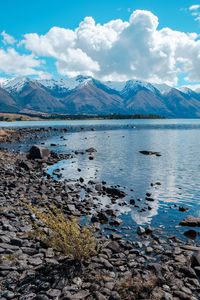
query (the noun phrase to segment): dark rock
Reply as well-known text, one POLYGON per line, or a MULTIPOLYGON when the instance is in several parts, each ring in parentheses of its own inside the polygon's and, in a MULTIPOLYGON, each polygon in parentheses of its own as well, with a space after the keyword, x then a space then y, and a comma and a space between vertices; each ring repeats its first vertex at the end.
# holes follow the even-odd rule
POLYGON ((115 218, 117 217, 113 218, 112 217, 112 222, 111 220, 109 224, 112 226, 119 226, 124 222, 119 218, 115 218))
POLYGON ((113 291, 110 296, 109 299, 110 300, 121 300, 121 298, 119 294, 117 293, 119 292, 113 291))
POLYGON ((27 161, 20 161, 19 163, 19 167, 20 167, 26 170, 27 171, 31 170, 32 169, 32 165, 31 162, 27 161))
POLYGON ((152 196, 151 195, 151 193, 147 192, 146 195, 148 197, 152 196))
POLYGON ((144 234, 145 233, 145 229, 143 227, 139 226, 138 226, 137 230, 137 234, 140 235, 144 234))
POLYGON ((81 177, 80 176, 79 180, 82 184, 84 181, 85 180, 81 177))
POLYGON ((50 154, 50 151, 46 148, 36 145, 33 145, 29 151, 28 156, 29 159, 47 159, 50 154))
POLYGON ((120 251, 120 247, 118 243, 119 242, 114 241, 110 241, 112 242, 109 242, 107 246, 105 247, 109 249, 114 253, 119 253, 120 251))
POLYGON ((152 155, 161 156, 160 152, 156 152, 152 151, 143 150, 138 152, 142 153, 140 154, 148 155, 152 155))
POLYGON ((124 198, 126 195, 126 193, 118 189, 114 188, 105 188, 105 190, 107 193, 109 195, 121 198, 124 198))
POLYGON ((188 207, 180 206, 179 209, 179 211, 184 212, 188 211, 190 209, 188 207))
POLYGON ((150 225, 147 225, 145 228, 145 232, 146 234, 150 234, 154 231, 153 230, 150 225))
POLYGON ((131 205, 135 205, 135 200, 134 199, 130 199, 130 203, 131 205))
POLYGON ((192 268, 197 267, 199 267, 200 265, 200 251, 198 251, 198 252, 193 254, 191 258, 191 264, 192 268))
POLYGON ((145 200, 152 202, 154 201, 154 199, 150 197, 146 197, 145 200))
POLYGON ((106 223, 108 222, 108 218, 106 214, 103 212, 98 212, 98 213, 92 216, 91 218, 91 222, 93 223, 98 222, 102 223, 106 223))
POLYGON ((184 233, 185 236, 190 239, 195 240, 197 236, 197 232, 195 230, 189 229, 191 230, 188 230, 185 232, 184 233))
POLYGON ((108 222, 108 218, 106 214, 104 212, 100 212, 97 214, 99 221, 100 219, 101 224, 102 222, 105 223, 103 222, 107 223, 108 222))
POLYGON ((195 272, 191 267, 187 266, 188 267, 184 266, 182 267, 181 267, 180 271, 184 273, 187 277, 192 278, 196 278, 197 277, 195 272))

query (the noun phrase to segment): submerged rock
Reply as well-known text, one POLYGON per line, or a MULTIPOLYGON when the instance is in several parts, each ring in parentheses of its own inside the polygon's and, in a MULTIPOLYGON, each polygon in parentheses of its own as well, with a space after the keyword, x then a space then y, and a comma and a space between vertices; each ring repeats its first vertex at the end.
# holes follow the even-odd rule
POLYGON ((93 153, 93 152, 97 152, 97 150, 95 148, 91 147, 87 149, 86 148, 86 152, 93 153))
POLYGON ((107 193, 108 194, 112 196, 116 196, 120 198, 124 198, 126 195, 126 193, 118 189, 114 188, 105 188, 105 190, 107 193))
POLYGON ((179 211, 184 212, 188 211, 190 209, 188 207, 180 206, 179 209, 179 211))

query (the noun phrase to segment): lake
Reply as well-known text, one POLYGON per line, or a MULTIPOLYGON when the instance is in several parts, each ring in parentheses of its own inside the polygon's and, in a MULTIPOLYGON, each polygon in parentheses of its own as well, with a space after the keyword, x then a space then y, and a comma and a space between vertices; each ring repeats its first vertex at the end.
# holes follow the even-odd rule
MULTIPOLYGON (((200 181, 199 177, 200 171, 200 119, 166 119, 164 120, 108 120, 74 121, 14 122, 0 122, 0 127, 8 128, 31 127, 66 127, 69 131, 51 136, 45 141, 45 146, 60 153, 73 153, 73 151, 84 151, 91 146, 97 150, 93 160, 89 160, 87 155, 76 155, 73 159, 61 161, 47 170, 51 173, 57 168, 63 168, 62 172, 63 178, 76 180, 82 176, 85 180, 106 181, 108 185, 118 185, 127 193, 127 197, 121 200, 120 205, 116 205, 120 217, 124 222, 123 226, 130 226, 129 235, 135 232, 136 226, 149 224, 153 227, 157 227, 169 233, 177 235, 185 240, 183 233, 187 228, 178 227, 179 222, 187 215, 200 216, 200 181), (141 149, 161 152, 161 157, 140 154, 141 149), (135 199, 136 206, 123 205, 124 200, 129 203, 129 199, 135 199), (187 206, 190 211, 182 213, 178 210, 179 206, 187 206), (150 193, 154 201, 150 202, 145 200, 146 191, 150 193), (162 184, 152 186, 156 181, 162 184), (56 148, 50 145, 57 144, 56 148)), ((109 200, 105 196, 102 200, 102 206, 107 205, 109 200)), ((27 150, 30 145, 24 145, 21 150, 27 150)))

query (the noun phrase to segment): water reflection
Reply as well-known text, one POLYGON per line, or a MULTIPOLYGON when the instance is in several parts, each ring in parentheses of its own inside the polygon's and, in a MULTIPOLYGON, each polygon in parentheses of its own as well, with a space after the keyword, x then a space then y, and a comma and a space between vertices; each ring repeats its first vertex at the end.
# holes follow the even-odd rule
MULTIPOLYGON (((83 151, 91 146, 98 150, 94 155, 94 160, 88 160, 88 154, 78 155, 70 161, 65 161, 61 163, 64 178, 70 178, 77 179, 81 176, 87 180, 93 179, 98 181, 105 180, 109 186, 118 184, 125 189, 128 194, 127 201, 132 197, 136 199, 141 197, 143 200, 139 206, 147 209, 139 213, 140 208, 131 207, 131 216, 133 222, 141 225, 151 223, 156 215, 157 217, 162 209, 168 209, 171 204, 186 204, 195 215, 200 215, 198 205, 200 198, 198 177, 200 166, 196 161, 196 157, 198 157, 200 144, 199 135, 200 130, 184 128, 180 129, 170 129, 168 124, 165 129, 162 125, 159 130, 143 129, 139 128, 126 130, 125 129, 115 130, 78 132, 65 134, 66 141, 62 141, 57 138, 53 138, 48 141, 47 146, 54 142, 58 143, 58 150, 62 152, 83 151), (162 157, 150 156, 146 156, 139 153, 140 150, 149 150, 161 152, 162 157), (145 202, 145 193, 148 191, 152 192, 152 197, 156 200, 151 203, 145 202), (163 185, 151 187, 150 184, 160 181, 163 185), (129 190, 134 188, 134 193, 129 190), (151 209, 146 208, 150 205, 151 209), (81 169, 80 173, 77 169, 81 169)), ((128 213, 130 208, 126 209, 121 207, 117 207, 123 213, 128 213)), ((177 219, 183 216, 177 213, 177 219)), ((180 127, 180 123, 176 126, 180 127)))
MULTIPOLYGON (((83 151, 90 147, 96 148, 97 152, 93 155, 95 160, 88 160, 88 154, 81 155, 77 155, 71 160, 61 162, 54 168, 62 168, 63 177, 69 179, 77 179, 81 176, 86 180, 106 181, 108 185, 114 185, 119 184, 128 194, 126 201, 129 202, 130 198, 140 198, 144 199, 139 203, 139 208, 131 206, 131 214, 129 206, 118 207, 122 213, 126 213, 127 217, 126 221, 129 225, 136 224, 142 224, 159 222, 167 225, 175 219, 176 224, 185 216, 174 205, 184 205, 190 208, 188 213, 200 217, 200 210, 199 206, 200 196, 199 190, 200 190, 199 178, 200 168, 199 156, 200 142, 200 120, 118 120, 106 121, 102 120, 100 121, 58 121, 41 123, 35 122, 7 123, 1 123, 0 126, 22 126, 20 127, 34 126, 39 127, 44 126, 50 126, 61 127, 65 126, 71 130, 63 134, 64 140, 60 136, 48 138, 46 146, 51 148, 50 143, 57 143, 57 148, 51 149, 60 152, 71 153, 76 150, 83 151), (162 157, 150 156, 146 156, 139 153, 140 150, 149 150, 161 152, 162 157), (152 192, 152 197, 156 200, 151 203, 145 202, 145 192, 152 192), (152 187, 150 183, 161 182, 160 186, 156 185, 152 187), (95 127, 96 131, 90 131, 90 126, 95 127), (146 208, 144 212, 139 212, 142 208, 146 208), (80 127, 86 128, 80 131, 80 127), (152 209, 146 209, 150 205, 152 209), (167 213, 161 213, 164 209, 167 213), (133 124, 137 127, 132 129, 133 124), (77 169, 81 169, 80 173, 77 169)), ((98 199, 103 203, 107 203, 105 199, 98 199)))

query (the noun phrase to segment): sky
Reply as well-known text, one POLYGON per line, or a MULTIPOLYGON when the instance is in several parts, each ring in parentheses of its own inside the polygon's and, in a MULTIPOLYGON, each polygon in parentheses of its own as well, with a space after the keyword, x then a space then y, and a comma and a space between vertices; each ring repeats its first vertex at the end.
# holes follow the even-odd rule
POLYGON ((17 0, 1 1, 0 18, 0 77, 26 76, 47 79, 61 77, 72 77, 80 75, 92 76, 101 80, 122 81, 132 79, 144 80, 153 83, 163 83, 173 86, 181 86, 185 85, 194 88, 200 86, 200 1, 180 0, 169 0, 165 2, 160 0, 103 0, 99 1, 83 0, 47 0, 17 0))

